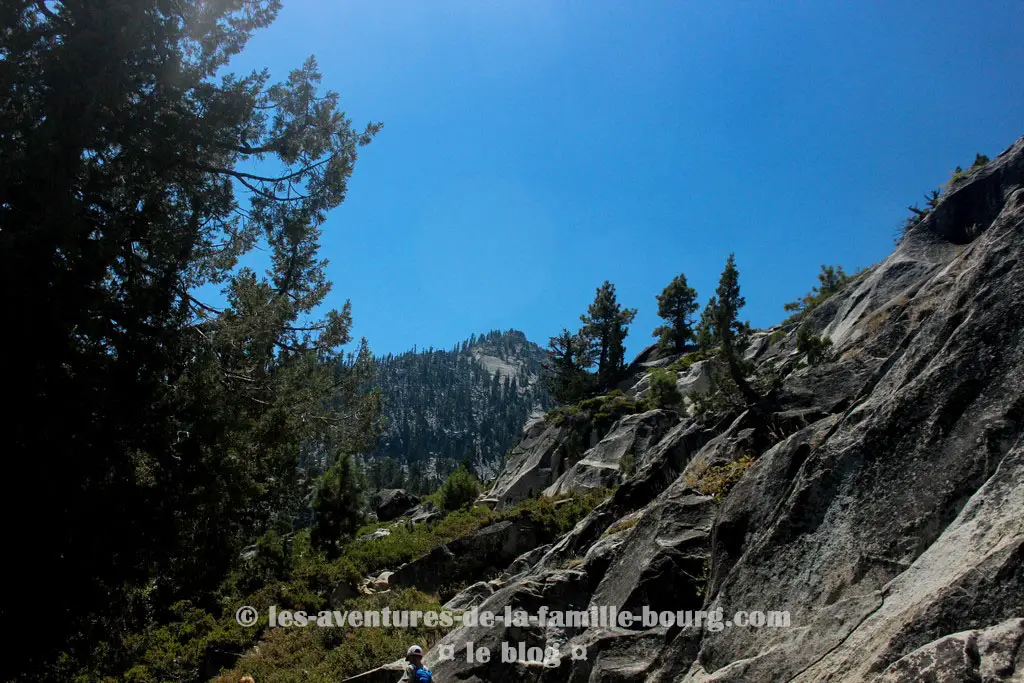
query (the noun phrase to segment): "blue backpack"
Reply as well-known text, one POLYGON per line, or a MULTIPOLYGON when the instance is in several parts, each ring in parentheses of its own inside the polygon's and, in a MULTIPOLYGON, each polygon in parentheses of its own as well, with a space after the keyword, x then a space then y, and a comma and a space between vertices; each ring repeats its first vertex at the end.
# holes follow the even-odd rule
POLYGON ((421 667, 412 672, 411 680, 410 683, 432 683, 432 672, 428 669, 421 667))

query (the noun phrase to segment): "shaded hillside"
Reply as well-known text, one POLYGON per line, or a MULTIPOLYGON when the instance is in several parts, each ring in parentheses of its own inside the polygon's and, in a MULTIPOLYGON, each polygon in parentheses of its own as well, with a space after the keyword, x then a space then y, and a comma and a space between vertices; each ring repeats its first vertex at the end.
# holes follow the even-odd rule
MULTIPOLYGON (((468 458, 476 470, 485 475, 494 473, 506 452, 520 437, 523 426, 532 412, 550 407, 550 400, 538 381, 545 352, 517 330, 474 335, 449 350, 430 349, 377 358, 377 380, 383 395, 386 430, 370 457, 371 461, 391 458, 396 466, 377 467, 385 471, 372 484, 385 487, 405 484, 414 490, 424 485, 424 476, 442 475, 468 458), (408 466, 410 475, 405 482, 397 481, 403 464, 408 466)), ((375 471, 371 464, 371 480, 375 471)))

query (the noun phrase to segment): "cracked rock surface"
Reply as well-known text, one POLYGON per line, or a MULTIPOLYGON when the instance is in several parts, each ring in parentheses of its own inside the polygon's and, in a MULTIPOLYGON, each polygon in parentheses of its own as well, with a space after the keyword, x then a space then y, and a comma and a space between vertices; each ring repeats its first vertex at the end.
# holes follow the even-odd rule
POLYGON ((722 609, 726 619, 739 610, 788 611, 789 627, 509 627, 456 629, 442 641, 463 651, 468 640, 498 652, 502 640, 560 649, 558 666, 438 661, 435 647, 426 659, 439 681, 800 682, 1023 681, 1024 677, 1024 200, 1024 138, 952 190, 929 216, 906 235, 893 253, 805 316, 804 323, 833 342, 831 360, 812 367, 798 361, 793 327, 760 337, 753 362, 784 374, 767 407, 724 414, 715 422, 641 415, 617 425, 574 463, 560 466, 558 445, 568 437, 566 429, 535 423, 499 482, 502 494, 515 495, 519 488, 572 490, 574 477, 584 485, 629 453, 637 466, 611 498, 550 547, 519 564, 506 583, 491 594, 471 586, 473 603, 497 613, 508 604, 535 614, 537 608, 582 610, 595 605, 672 610, 722 609), (704 495, 700 482, 708 469, 746 456, 755 460, 725 496, 704 495), (586 660, 570 659, 573 645, 587 647, 586 660))

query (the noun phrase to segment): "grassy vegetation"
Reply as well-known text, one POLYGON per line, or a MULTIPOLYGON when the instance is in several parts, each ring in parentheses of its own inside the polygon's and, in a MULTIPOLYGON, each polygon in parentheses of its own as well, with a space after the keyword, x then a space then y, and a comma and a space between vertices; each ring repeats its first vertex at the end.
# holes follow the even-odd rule
POLYGON ((952 172, 950 177, 943 189, 946 194, 953 189, 958 184, 968 177, 972 173, 979 168, 983 167, 991 161, 986 155, 978 153, 972 165, 965 171, 959 166, 952 172))
POLYGON ((680 373, 689 371, 694 364, 700 361, 712 358, 717 354, 717 348, 702 350, 695 351, 684 355, 669 365, 665 368, 671 371, 680 373))
MULTIPOLYGON (((215 679, 215 683, 236 683, 242 675, 250 675, 260 683, 295 683, 310 681, 337 681, 401 658, 412 641, 428 648, 437 643, 450 628, 436 626, 429 628, 421 624, 416 627, 406 628, 365 627, 361 628, 280 628, 269 631, 257 650, 247 652, 232 668, 215 679)), ((382 594, 358 597, 348 602, 344 609, 351 611, 380 610, 385 607, 395 610, 441 611, 442 607, 437 599, 415 590, 400 590, 382 594)))
POLYGON ((743 456, 737 460, 724 465, 708 467, 688 475, 686 484, 698 490, 701 494, 714 497, 716 501, 721 502, 731 489, 742 477, 754 462, 754 458, 748 454, 743 456))
POLYGON ((580 567, 585 563, 585 559, 581 557, 573 557, 561 563, 559 566, 560 569, 576 569, 580 567))
POLYGON ((539 526, 542 533, 553 537, 569 530, 590 511, 610 495, 608 489, 596 489, 585 494, 574 494, 553 498, 532 498, 500 511, 494 511, 482 506, 451 512, 434 524, 402 525, 389 526, 382 524, 369 525, 360 530, 360 534, 369 533, 379 528, 390 528, 390 535, 377 539, 352 542, 346 549, 340 561, 354 568, 359 576, 369 575, 387 568, 393 568, 426 554, 438 547, 486 526, 505 520, 528 520, 539 526))
POLYGON ((467 510, 458 510, 445 515, 440 521, 430 524, 420 524, 409 526, 402 524, 389 526, 382 523, 363 527, 367 534, 378 528, 389 528, 390 535, 371 540, 355 541, 347 546, 342 556, 342 562, 348 562, 355 568, 360 576, 376 573, 386 568, 393 568, 423 555, 444 544, 471 533, 491 523, 496 514, 484 507, 474 507, 467 510))
POLYGON ((580 425, 590 422, 599 430, 606 429, 622 416, 645 412, 653 407, 644 399, 639 400, 628 397, 620 390, 616 389, 604 395, 584 400, 572 405, 556 407, 548 412, 547 418, 550 423, 557 426, 566 425, 580 425))
MULTIPOLYGON (((222 585, 219 605, 198 606, 187 602, 177 603, 163 626, 136 635, 131 642, 138 663, 124 679, 131 682, 208 680, 227 670, 215 680, 236 682, 242 674, 252 675, 259 683, 341 679, 400 658, 412 640, 428 647, 441 638, 445 629, 325 628, 315 627, 266 629, 269 606, 312 613, 332 609, 327 599, 339 583, 357 584, 361 577, 393 568, 478 529, 503 520, 530 520, 550 539, 565 532, 612 493, 603 489, 564 497, 529 499, 500 512, 481 507, 452 511, 433 524, 370 524, 359 530, 359 536, 387 526, 391 534, 377 539, 356 540, 346 545, 338 559, 330 560, 311 546, 308 530, 290 536, 268 533, 222 585), (235 610, 245 605, 255 607, 261 618, 256 626, 246 629, 236 623, 235 610)), ((440 611, 439 597, 412 590, 397 590, 379 594, 349 598, 334 610, 399 609, 440 611)), ((89 680, 106 681, 98 672, 91 672, 89 680)))
POLYGON ((620 470, 627 478, 632 476, 636 472, 637 464, 635 456, 632 454, 628 454, 623 456, 619 463, 620 470))
POLYGON ((618 521, 619 522, 614 523, 607 528, 603 534, 605 537, 623 531, 630 529, 636 526, 639 521, 639 516, 630 519, 618 521))
POLYGON ((664 408, 680 404, 683 398, 677 387, 677 373, 664 368, 656 368, 651 371, 649 379, 650 387, 648 403, 658 408, 664 408))

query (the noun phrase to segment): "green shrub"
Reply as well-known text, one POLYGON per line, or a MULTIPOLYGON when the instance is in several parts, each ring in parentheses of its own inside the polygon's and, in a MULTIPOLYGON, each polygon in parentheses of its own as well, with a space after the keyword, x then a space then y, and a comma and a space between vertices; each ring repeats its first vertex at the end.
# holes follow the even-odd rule
POLYGON ((718 348, 710 348, 696 351, 686 354, 667 366, 667 370, 678 373, 688 372, 695 363, 714 357, 717 354, 718 348))
POLYGON ((843 288, 853 277, 846 274, 842 266, 831 266, 821 265, 821 271, 818 275, 819 285, 812 288, 812 291, 796 301, 785 304, 785 310, 797 312, 785 322, 804 316, 843 288))
POLYGON ((620 461, 620 470, 627 478, 632 476, 636 470, 636 460, 633 454, 626 454, 620 461))
POLYGON ((621 395, 612 398, 603 402, 593 416, 594 427, 601 431, 607 430, 619 419, 623 416, 645 412, 652 407, 644 400, 637 400, 621 395))
POLYGON ((472 506, 480 494, 480 482, 464 467, 460 466, 448 477, 439 489, 437 498, 439 507, 446 511, 453 511, 461 509, 467 509, 472 506))
POLYGON ((965 171, 959 166, 952 172, 951 176, 944 189, 947 192, 951 190, 974 171, 988 164, 990 160, 986 155, 978 153, 970 168, 965 171))
POLYGON ((744 455, 740 459, 724 465, 707 468, 698 478, 695 487, 704 495, 713 496, 717 502, 721 502, 730 490, 742 477, 755 461, 750 455, 744 455))
POLYGON ((802 325, 798 330, 797 339, 797 348, 799 352, 806 354, 809 365, 816 365, 828 359, 829 355, 829 350, 832 343, 828 337, 824 338, 812 334, 810 330, 806 325, 802 325))
POLYGON ((572 404, 574 405, 562 406, 551 409, 546 416, 547 421, 555 426, 574 425, 586 420, 588 416, 583 412, 578 404, 572 404))
MULTIPOLYGON (((391 524, 390 535, 372 540, 355 540, 344 546, 341 557, 332 561, 311 545, 309 529, 298 533, 287 543, 277 534, 266 534, 253 554, 222 586, 220 607, 211 611, 185 601, 174 606, 170 622, 132 636, 128 645, 136 654, 132 668, 119 677, 134 683, 155 680, 177 681, 208 680, 224 668, 231 668, 214 680, 233 683, 245 673, 261 681, 339 680, 400 658, 411 641, 429 648, 444 636, 445 628, 289 628, 267 630, 266 617, 269 605, 313 614, 328 607, 326 597, 340 580, 354 585, 360 577, 396 567, 492 523, 504 520, 528 520, 538 525, 542 535, 551 539, 567 531, 611 494, 605 488, 555 499, 545 498, 529 499, 498 513, 483 507, 451 511, 435 524, 391 524), (235 610, 244 605, 254 606, 262 617, 257 627, 243 628, 235 620, 235 610), (257 586, 252 592, 242 592, 243 586, 257 586)), ((342 604, 341 610, 379 609, 441 611, 439 600, 415 590, 395 590, 351 599, 342 604)), ((99 672, 79 672, 84 679, 103 680, 99 672)), ((367 533, 382 525, 366 525, 359 533, 367 533)))
POLYGON ((570 530, 593 509, 612 495, 609 489, 597 488, 584 494, 576 493, 554 498, 544 497, 527 499, 497 514, 495 521, 508 520, 528 520, 539 526, 542 534, 552 539, 570 530))
POLYGON ((664 368, 656 368, 651 371, 649 376, 650 394, 650 401, 654 407, 663 408, 673 405, 677 405, 682 402, 682 397, 677 388, 676 381, 677 377, 676 373, 664 368))
POLYGON ((616 389, 607 394, 583 400, 574 405, 558 407, 548 412, 547 418, 550 423, 556 426, 566 426, 575 427, 584 425, 590 422, 596 428, 600 430, 606 429, 622 416, 637 413, 646 412, 651 406, 644 400, 638 400, 628 397, 622 390, 616 389))
POLYGON ((716 419, 717 415, 745 406, 742 394, 729 371, 725 361, 719 357, 711 360, 708 371, 711 379, 712 390, 703 393, 693 392, 689 394, 694 410, 695 416, 705 419, 716 419))
POLYGON ((354 541, 346 549, 342 559, 354 566, 361 577, 388 568, 393 569, 404 563, 428 553, 438 547, 487 525, 494 521, 494 513, 486 508, 478 506, 449 513, 434 525, 422 524, 413 525, 399 524, 390 526, 390 535, 375 539, 354 541))

